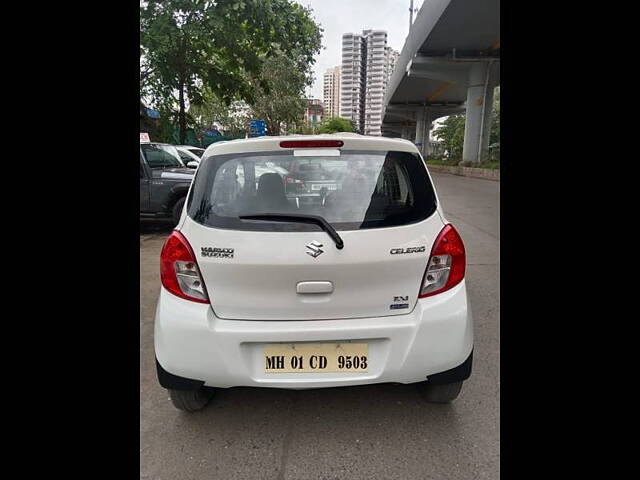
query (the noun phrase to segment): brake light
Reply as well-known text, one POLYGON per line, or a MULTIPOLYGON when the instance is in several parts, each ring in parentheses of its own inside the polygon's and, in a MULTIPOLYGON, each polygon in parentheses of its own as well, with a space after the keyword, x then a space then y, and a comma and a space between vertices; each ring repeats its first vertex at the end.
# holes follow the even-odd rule
POLYGON ((461 237, 451 224, 447 224, 439 234, 433 246, 427 268, 424 275, 419 295, 420 299, 443 292, 450 289, 461 282, 464 279, 466 258, 465 249, 461 237))
POLYGON ((192 301, 200 303, 210 303, 206 289, 193 252, 186 238, 179 231, 173 231, 166 241, 162 249, 160 266, 161 280, 162 285, 170 292, 179 297, 192 301))
POLYGON ((281 141, 279 144, 281 148, 310 148, 333 147, 342 147, 344 144, 344 142, 340 140, 297 140, 293 141, 281 141))

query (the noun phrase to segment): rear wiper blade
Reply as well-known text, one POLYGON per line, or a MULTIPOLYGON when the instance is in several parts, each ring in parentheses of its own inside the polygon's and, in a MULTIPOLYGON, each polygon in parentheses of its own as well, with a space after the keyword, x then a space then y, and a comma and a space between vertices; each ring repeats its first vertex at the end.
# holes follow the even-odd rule
POLYGON ((335 229, 323 217, 315 215, 289 214, 273 214, 268 213, 264 214, 242 215, 238 218, 245 220, 260 220, 280 222, 293 222, 313 224, 320 226, 333 240, 335 242, 337 249, 342 249, 344 245, 343 241, 335 229))

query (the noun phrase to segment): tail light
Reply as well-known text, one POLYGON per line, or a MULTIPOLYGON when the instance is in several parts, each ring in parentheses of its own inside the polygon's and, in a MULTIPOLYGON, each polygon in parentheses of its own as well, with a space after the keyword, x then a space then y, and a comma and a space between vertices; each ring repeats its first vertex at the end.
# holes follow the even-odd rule
POLYGON ((461 238, 456 230, 451 224, 447 224, 439 234, 433 246, 427 268, 421 286, 419 297, 423 298, 443 292, 452 288, 463 280, 465 273, 465 266, 466 260, 465 249, 461 238))
POLYGON ((207 292, 194 255, 192 250, 186 238, 179 231, 173 231, 166 241, 162 249, 160 266, 161 280, 162 285, 170 292, 179 297, 192 301, 202 303, 210 303, 207 292))

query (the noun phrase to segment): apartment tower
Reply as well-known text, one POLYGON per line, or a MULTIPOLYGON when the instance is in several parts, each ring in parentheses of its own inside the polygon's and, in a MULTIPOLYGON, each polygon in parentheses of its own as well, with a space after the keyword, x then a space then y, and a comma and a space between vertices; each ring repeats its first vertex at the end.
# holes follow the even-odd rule
POLYGON ((341 66, 336 66, 326 71, 324 75, 323 101, 324 115, 327 118, 337 117, 340 116, 340 96, 341 74, 341 66))
POLYGON ((342 61, 340 111, 340 116, 353 122, 356 131, 363 132, 364 108, 366 46, 364 39, 361 35, 350 33, 345 33, 342 38, 342 61))
POLYGON ((394 67, 399 53, 387 46, 387 32, 382 30, 370 30, 364 30, 361 34, 345 33, 342 38, 342 63, 340 116, 352 120, 357 131, 366 135, 381 135, 381 127, 384 96, 394 67))

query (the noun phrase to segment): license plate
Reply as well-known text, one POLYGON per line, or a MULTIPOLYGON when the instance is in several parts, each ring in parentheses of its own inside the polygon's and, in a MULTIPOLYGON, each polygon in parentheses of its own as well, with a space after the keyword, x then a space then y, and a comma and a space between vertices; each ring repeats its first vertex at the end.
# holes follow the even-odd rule
POLYGON ((311 189, 314 191, 318 191, 325 187, 329 190, 337 190, 337 185, 335 184, 311 184, 311 189))
POLYGON ((368 372, 368 343, 346 343, 305 343, 283 344, 269 344, 264 347, 264 373, 310 373, 333 372, 368 372))

